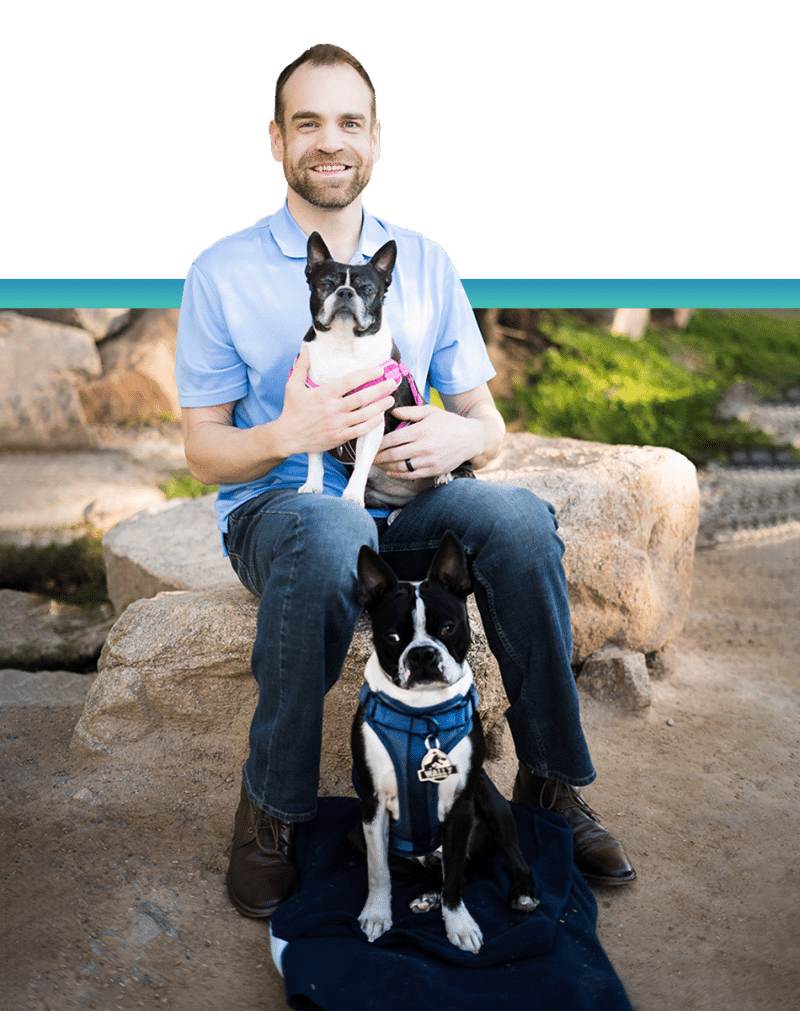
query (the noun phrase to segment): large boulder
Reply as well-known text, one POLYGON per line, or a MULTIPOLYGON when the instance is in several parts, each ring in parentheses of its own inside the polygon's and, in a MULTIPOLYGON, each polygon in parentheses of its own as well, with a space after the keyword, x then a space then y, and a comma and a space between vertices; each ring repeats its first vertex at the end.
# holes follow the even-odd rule
POLYGON ((106 566, 109 595, 118 615, 137 599, 153 597, 162 591, 196 589, 221 589, 240 585, 227 558, 223 557, 220 536, 217 530, 214 508, 215 494, 193 499, 173 499, 146 509, 108 531, 103 538, 103 553, 106 566))
POLYGON ((79 390, 80 399, 88 421, 94 424, 113 424, 132 419, 155 417, 160 415, 181 416, 174 370, 178 317, 178 309, 149 309, 122 333, 105 340, 100 346, 103 374, 102 378, 81 386, 79 390))
MULTIPOLYGON (((179 747, 187 734, 202 737, 205 746, 233 761, 243 755, 256 691, 249 672, 256 617, 256 600, 240 586, 221 550, 211 497, 153 508, 120 524, 103 539, 109 582, 117 609, 127 608, 114 626, 101 656, 98 673, 76 732, 77 742, 94 751, 132 750, 149 762, 158 748, 179 747)), ((595 693, 601 690, 598 652, 609 643, 623 651, 640 675, 644 663, 628 655, 657 652, 681 630, 689 601, 699 496, 694 466, 679 454, 663 449, 605 446, 575 441, 514 434, 495 465, 480 473, 483 479, 528 487, 556 505, 567 550, 564 559, 571 597, 576 668, 594 654, 592 682, 595 693)), ((342 677, 327 699, 323 775, 325 790, 337 790, 347 781, 349 764, 348 730, 370 645, 366 623, 361 621, 342 677)), ((475 642, 471 656, 487 728, 499 727, 506 700, 472 600, 471 613, 475 642)), ((633 702, 619 678, 607 697, 633 707, 647 703, 647 684, 639 685, 633 702)))
MULTIPOLYGON (((482 479, 526 487, 555 505, 566 550, 564 559, 572 611, 575 667, 606 643, 646 654, 660 649, 681 630, 689 604, 700 496, 694 467, 685 457, 665 448, 615 446, 519 434, 509 436, 500 458, 478 475, 482 479)), ((111 597, 118 613, 133 600, 165 590, 198 589, 236 585, 236 578, 221 552, 213 508, 213 495, 200 499, 158 506, 119 525, 103 538, 111 597)))
POLYGON ((87 427, 87 420, 74 386, 101 373, 101 364, 94 337, 77 328, 5 311, 0 313, 0 448, 61 450, 86 448, 95 444, 94 436, 87 427))
POLYGON ((569 439, 550 439, 528 434, 510 435, 499 458, 479 474, 482 478, 528 488, 555 506, 565 547, 564 565, 568 582, 574 638, 573 665, 579 665, 596 650, 608 643, 646 654, 659 650, 681 631, 689 605, 699 510, 699 490, 694 465, 680 454, 667 448, 614 446, 569 439))
POLYGON ((99 308, 61 308, 21 309, 15 310, 20 314, 49 320, 81 328, 91 334, 96 341, 100 341, 106 337, 119 331, 127 325, 131 316, 131 310, 126 308, 99 308))
POLYGON ((0 626, 0 668, 11 668, 34 671, 50 668, 56 670, 86 670, 96 661, 113 622, 110 606, 104 604, 88 607, 62 604, 40 595, 0 588, 0 612, 4 615, 0 626))

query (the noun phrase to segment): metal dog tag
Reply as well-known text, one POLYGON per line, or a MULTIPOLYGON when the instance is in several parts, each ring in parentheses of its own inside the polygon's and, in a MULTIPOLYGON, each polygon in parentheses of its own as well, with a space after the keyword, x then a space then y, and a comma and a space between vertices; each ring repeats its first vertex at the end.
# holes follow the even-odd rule
POLYGON ((418 779, 422 782, 429 782, 440 783, 451 775, 457 773, 457 768, 451 762, 448 755, 437 747, 431 747, 426 743, 429 749, 422 759, 421 767, 417 771, 418 779))

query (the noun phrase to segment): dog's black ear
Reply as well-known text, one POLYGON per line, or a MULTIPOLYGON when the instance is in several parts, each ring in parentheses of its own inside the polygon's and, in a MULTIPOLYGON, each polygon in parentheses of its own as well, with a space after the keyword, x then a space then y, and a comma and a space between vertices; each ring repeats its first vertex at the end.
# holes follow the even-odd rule
POLYGON ((391 275, 396 261, 397 247, 395 240, 391 240, 386 243, 374 254, 370 260, 370 264, 384 276, 385 285, 387 289, 391 281, 391 275))
POLYGON ((370 547, 365 545, 360 548, 357 567, 358 577, 358 601, 369 613, 388 591, 395 588, 398 584, 398 579, 389 565, 370 547))
POLYGON ((322 237, 319 232, 315 231, 309 237, 307 245, 307 262, 305 270, 307 278, 313 269, 321 263, 328 259, 332 259, 331 255, 322 237))
POLYGON ((438 582, 451 592, 458 596, 465 597, 469 594, 472 584, 464 548, 458 536, 452 531, 448 529, 443 536, 438 549, 429 569, 427 576, 428 581, 438 582))

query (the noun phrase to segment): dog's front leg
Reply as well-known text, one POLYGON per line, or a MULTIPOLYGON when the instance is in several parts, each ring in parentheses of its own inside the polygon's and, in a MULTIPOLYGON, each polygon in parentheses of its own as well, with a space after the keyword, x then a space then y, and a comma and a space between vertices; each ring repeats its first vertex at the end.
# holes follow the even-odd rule
POLYGON ((370 942, 374 941, 392 926, 391 903, 391 883, 388 856, 389 830, 390 815, 386 805, 379 803, 371 821, 364 821, 363 826, 367 852, 368 896, 359 918, 359 924, 370 942))
POLYGON ((308 474, 306 482, 298 489, 300 493, 322 493, 324 482, 324 471, 322 454, 316 453, 308 453, 308 474))
POLYGON ((446 934, 451 943, 463 950, 477 954, 482 944, 483 939, 481 930, 463 903, 462 894, 466 866, 469 838, 474 818, 474 802, 462 794, 457 798, 445 819, 443 826, 442 846, 443 866, 442 912, 446 934))
POLYGON ((356 439, 355 460, 354 469, 343 494, 343 499, 355 502, 363 506, 366 485, 370 470, 377 454, 383 437, 384 429, 384 424, 382 416, 378 425, 365 435, 356 439))

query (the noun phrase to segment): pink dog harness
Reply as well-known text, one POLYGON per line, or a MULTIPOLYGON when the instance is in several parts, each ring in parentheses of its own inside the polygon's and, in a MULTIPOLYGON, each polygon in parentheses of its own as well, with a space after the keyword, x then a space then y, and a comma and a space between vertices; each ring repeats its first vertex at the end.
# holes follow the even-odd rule
MULTIPOLYGON (((403 378, 408 380, 415 402, 416 406, 424 406, 426 402, 419 393, 410 370, 403 362, 394 359, 390 359, 380 364, 384 372, 381 376, 350 391, 347 395, 350 395, 381 383, 384 379, 393 379, 399 384, 403 378)), ((353 440, 329 451, 339 458, 342 462, 351 464, 355 463, 355 444, 353 440)), ((310 388, 318 388, 319 384, 307 377, 305 385, 310 388)), ((406 426, 410 422, 404 421, 397 425, 398 429, 406 426)))

